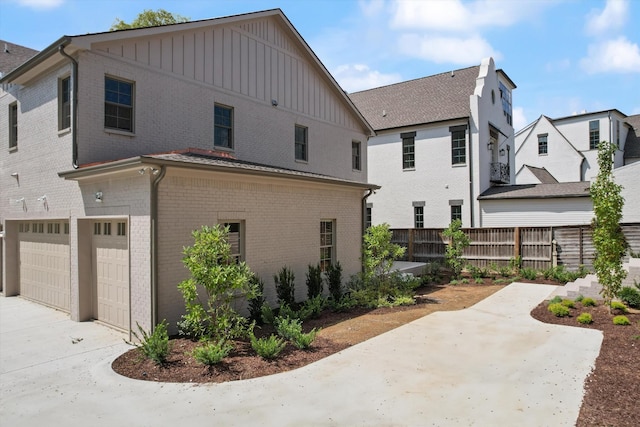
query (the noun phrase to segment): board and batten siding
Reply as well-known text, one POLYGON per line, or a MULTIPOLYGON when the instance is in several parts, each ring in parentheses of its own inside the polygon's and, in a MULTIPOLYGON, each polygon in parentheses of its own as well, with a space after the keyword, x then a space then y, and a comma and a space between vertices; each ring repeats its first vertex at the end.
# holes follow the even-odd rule
POLYGON ((593 209, 591 199, 587 197, 579 198, 547 199, 520 199, 498 200, 481 200, 481 227, 504 227, 527 226, 552 226, 567 225, 590 224, 593 216, 593 209))
POLYGON ((190 31, 167 33, 165 37, 125 39, 93 44, 94 49, 176 75, 269 103, 273 100, 278 101, 278 108, 290 109, 315 118, 350 128, 358 127, 348 106, 336 96, 336 90, 316 65, 307 59, 306 55, 288 35, 284 28, 274 18, 264 18, 237 24, 221 26, 213 25, 190 31))

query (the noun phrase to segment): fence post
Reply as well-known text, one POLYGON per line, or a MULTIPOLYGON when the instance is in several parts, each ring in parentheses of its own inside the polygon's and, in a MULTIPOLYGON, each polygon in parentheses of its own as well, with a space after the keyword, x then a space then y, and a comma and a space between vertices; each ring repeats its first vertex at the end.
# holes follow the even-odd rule
POLYGON ((514 230, 514 261, 515 259, 516 261, 521 254, 521 242, 520 231, 520 227, 515 227, 514 230))
POLYGON ((409 263, 414 261, 413 254, 414 235, 415 229, 409 229, 408 242, 408 259, 409 263))
POLYGON ((583 227, 581 226, 579 226, 579 265, 583 264, 583 227))
POLYGON ((557 242, 554 238, 551 243, 552 243, 552 267, 557 267, 558 263, 557 243, 557 242))

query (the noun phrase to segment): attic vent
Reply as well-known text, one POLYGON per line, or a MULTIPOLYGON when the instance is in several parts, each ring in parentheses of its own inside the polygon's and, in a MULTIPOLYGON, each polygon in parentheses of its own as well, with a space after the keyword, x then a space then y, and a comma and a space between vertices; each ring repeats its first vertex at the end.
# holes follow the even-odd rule
POLYGON ((5 43, 4 46, 4 51, 5 53, 9 53, 8 45, 5 43))
POLYGON ((453 69, 451 72, 451 77, 454 77, 455 75, 453 69))
POLYGON ((386 110, 383 110, 382 112, 382 116, 385 117, 386 117, 387 113, 386 114, 386 110))

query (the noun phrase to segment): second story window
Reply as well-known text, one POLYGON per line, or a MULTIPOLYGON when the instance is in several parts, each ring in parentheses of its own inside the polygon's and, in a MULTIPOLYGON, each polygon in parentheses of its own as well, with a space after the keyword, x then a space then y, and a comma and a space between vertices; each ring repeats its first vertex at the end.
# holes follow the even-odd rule
POLYGON ((17 101, 9 105, 9 149, 16 149, 18 141, 18 110, 17 101))
POLYGON ((547 140, 548 134, 540 134, 542 135, 538 135, 538 154, 540 155, 544 155, 548 153, 548 145, 547 140))
POLYGON ((214 109, 214 147, 221 148, 233 149, 233 108, 215 104, 214 109))
POLYGON ((590 149, 597 149, 598 147, 600 137, 599 134, 599 122, 600 121, 596 120, 594 121, 590 121, 589 124, 589 133, 590 149))
POLYGON ((134 87, 133 83, 115 79, 110 77, 105 77, 105 120, 104 124, 105 128, 115 129, 129 132, 133 132, 133 107, 134 87))
POLYGON ((352 141, 352 169, 360 171, 361 169, 361 143, 358 141, 352 141))
POLYGON ((415 140, 416 132, 410 132, 401 134, 402 142, 403 168, 404 169, 415 169, 415 140))
POLYGON ((308 128, 301 126, 295 125, 295 159, 302 161, 308 161, 308 128))
POLYGON ((466 129, 463 128, 459 129, 451 129, 451 145, 452 161, 452 165, 465 164, 466 162, 466 129))
POLYGON ((71 125, 71 99, 70 76, 59 80, 58 95, 58 130, 68 129, 71 125))

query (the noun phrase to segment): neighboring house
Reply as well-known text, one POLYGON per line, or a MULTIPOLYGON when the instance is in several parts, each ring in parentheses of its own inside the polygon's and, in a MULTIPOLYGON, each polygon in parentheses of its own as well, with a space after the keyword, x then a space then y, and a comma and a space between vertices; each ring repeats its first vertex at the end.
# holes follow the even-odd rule
POLYGON ((377 224, 386 222, 393 228, 447 227, 453 219, 460 218, 465 228, 482 226, 478 196, 493 185, 513 183, 514 148, 511 95, 516 86, 502 70, 496 70, 493 58, 486 58, 480 65, 351 94, 350 97, 376 131, 376 135, 369 139, 369 180, 381 185, 381 189, 369 198, 368 211, 371 222, 377 224))
POLYGON ((542 115, 535 121, 516 133, 516 152, 515 157, 516 171, 515 184, 545 183, 532 172, 531 168, 543 169, 558 182, 591 181, 598 173, 597 155, 597 144, 604 140, 614 142, 618 148, 614 161, 614 169, 627 163, 626 144, 630 126, 627 122, 627 116, 616 109, 591 113, 587 113, 554 119, 542 115))
POLYGON ((6 41, 0 39, 0 78, 17 67, 38 53, 38 51, 6 41))
POLYGON ((640 162, 640 114, 636 115, 628 116, 626 121, 629 127, 625 144, 624 157, 624 164, 627 165, 633 163, 640 162))
POLYGON ((625 200, 623 208, 623 214, 622 223, 640 223, 640 162, 637 161, 612 170, 615 182, 623 187, 621 193, 625 200))
POLYGON ((298 300, 305 296, 304 279, 309 264, 341 262, 345 278, 359 271, 365 197, 378 186, 367 184, 367 139, 373 130, 282 12, 274 10, 166 26, 63 37, 0 79, 0 129, 9 129, 0 135, 0 220, 4 226, 4 284, 6 297, 17 294, 70 313, 72 320, 96 319, 126 331, 138 324, 147 329, 167 318, 173 333, 185 306, 176 285, 189 275, 181 263, 183 247, 193 243, 191 232, 204 225, 229 224, 234 253, 265 281, 266 297, 274 302, 273 275, 285 265, 295 272, 298 300))

